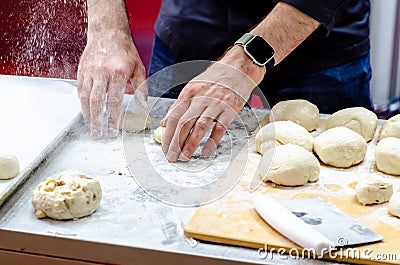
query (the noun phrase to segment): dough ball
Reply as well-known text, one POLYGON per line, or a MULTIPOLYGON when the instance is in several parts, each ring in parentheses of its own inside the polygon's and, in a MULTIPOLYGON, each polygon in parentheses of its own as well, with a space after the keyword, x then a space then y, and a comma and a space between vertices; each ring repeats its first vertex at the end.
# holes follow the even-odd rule
POLYGON ((5 180, 13 178, 18 175, 20 169, 20 165, 18 160, 14 155, 5 153, 0 153, 0 180, 5 180))
POLYGON ((122 130, 123 130, 130 133, 136 133, 144 130, 148 128, 150 124, 151 121, 149 116, 147 112, 134 112, 127 110, 122 113, 120 122, 122 130))
POLYGON ((399 191, 395 193, 391 196, 391 197, 388 204, 388 210, 389 214, 394 215, 392 216, 400 217, 400 193, 399 191))
POLYGON ((298 145, 290 144, 285 145, 281 145, 267 151, 262 157, 258 166, 259 175, 265 182, 270 181, 279 185, 292 186, 298 186, 307 184, 309 182, 317 182, 320 171, 320 166, 319 162, 314 155, 298 145))
POLYGON ((353 107, 340 110, 334 113, 328 118, 326 126, 327 129, 340 126, 348 128, 360 134, 368 142, 373 139, 377 125, 378 119, 376 114, 369 110, 365 108, 361 107, 353 107))
POLYGON ((298 145, 302 147, 311 152, 313 148, 313 138, 311 134, 303 127, 291 121, 277 121, 268 124, 260 129, 256 135, 256 152, 263 154, 270 149, 278 145, 282 145, 290 143, 298 145))
POLYGON ((79 172, 71 172, 67 171, 60 174, 56 179, 52 178, 48 178, 37 186, 33 192, 32 203, 36 211, 36 216, 39 218, 44 218, 47 216, 57 220, 76 219, 90 215, 95 211, 99 204, 102 196, 102 192, 100 184, 98 181, 88 177, 84 174, 79 172))
POLYGON ((314 139, 314 150, 323 163, 342 168, 346 168, 359 163, 364 160, 367 149, 367 144, 364 138, 359 134, 345 127, 337 127, 326 130, 314 139))
POLYGON ((378 140, 389 137, 393 137, 400 138, 400 114, 397 114, 386 121, 384 125, 383 125, 378 137, 378 140))
POLYGON ((385 138, 378 142, 375 152, 375 159, 376 165, 378 170, 385 173, 395 175, 400 175, 400 139, 393 137, 385 138))
POLYGON ((271 122, 276 121, 286 120, 290 120, 304 127, 309 131, 313 131, 318 127, 319 119, 319 111, 316 105, 313 104, 306 100, 296 99, 298 100, 292 100, 282 101, 278 103, 271 109, 270 120, 271 122))
POLYGON ((356 190, 356 195, 358 202, 364 205, 373 204, 378 204, 383 203, 389 201, 389 200, 393 193, 393 187, 391 183, 380 177, 372 175, 370 175, 361 179, 357 184, 355 188, 356 190))
POLYGON ((157 143, 162 144, 162 139, 165 129, 165 127, 162 127, 160 126, 156 128, 154 132, 154 138, 157 143))

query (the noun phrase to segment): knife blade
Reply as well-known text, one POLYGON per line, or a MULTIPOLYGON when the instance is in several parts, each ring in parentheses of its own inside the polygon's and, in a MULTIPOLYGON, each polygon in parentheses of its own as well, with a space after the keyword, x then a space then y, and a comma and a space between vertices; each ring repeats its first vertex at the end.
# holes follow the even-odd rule
POLYGON ((305 198, 285 199, 277 201, 266 195, 255 194, 252 198, 253 205, 262 218, 276 230, 286 237, 304 248, 314 248, 317 252, 329 247, 340 247, 365 244, 381 241, 383 237, 377 234, 354 219, 342 211, 332 204, 320 198, 305 198))

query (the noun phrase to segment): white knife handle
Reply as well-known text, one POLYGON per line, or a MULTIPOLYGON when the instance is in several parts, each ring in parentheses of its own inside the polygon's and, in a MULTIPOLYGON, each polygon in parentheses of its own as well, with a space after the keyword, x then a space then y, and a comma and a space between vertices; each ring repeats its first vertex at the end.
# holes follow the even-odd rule
POLYGON ((333 247, 334 245, 330 240, 307 224, 269 196, 265 195, 254 195, 252 198, 253 205, 261 217, 271 226, 280 233, 303 248, 314 249, 316 254, 319 255, 333 247))

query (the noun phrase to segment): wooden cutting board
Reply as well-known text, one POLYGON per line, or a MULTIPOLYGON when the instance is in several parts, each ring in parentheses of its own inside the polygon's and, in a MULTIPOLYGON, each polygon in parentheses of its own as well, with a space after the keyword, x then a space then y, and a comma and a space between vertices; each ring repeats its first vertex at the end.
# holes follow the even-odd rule
MULTIPOLYGON (((342 169, 321 165, 320 178, 318 182, 299 187, 286 187, 275 185, 271 183, 264 183, 254 192, 262 194, 268 194, 277 199, 307 197, 320 197, 334 204, 339 208, 375 232, 384 237, 382 242, 366 245, 351 249, 343 249, 323 257, 323 259, 342 261, 361 264, 400 264, 400 219, 389 215, 387 211, 387 203, 379 205, 365 206, 358 203, 355 197, 355 186, 358 180, 369 174, 377 174, 392 182, 395 190, 400 189, 400 178, 378 172, 375 167, 374 156, 374 151, 377 141, 377 132, 375 138, 368 145, 366 159, 360 164, 347 169, 342 169)), ((301 248, 277 232, 260 218, 250 201, 249 186, 261 156, 254 152, 250 154, 246 170, 238 185, 224 197, 210 204, 200 207, 185 227, 185 234, 190 237, 207 241, 241 246, 253 248, 284 249, 294 254, 295 249, 301 252, 301 248)), ((325 129, 325 121, 321 120, 319 128, 312 134, 317 135, 325 129)), ((251 143, 251 150, 255 150, 254 137, 251 143)), ((246 163, 239 158, 233 163, 246 163)), ((225 174, 229 174, 229 169, 225 174)))

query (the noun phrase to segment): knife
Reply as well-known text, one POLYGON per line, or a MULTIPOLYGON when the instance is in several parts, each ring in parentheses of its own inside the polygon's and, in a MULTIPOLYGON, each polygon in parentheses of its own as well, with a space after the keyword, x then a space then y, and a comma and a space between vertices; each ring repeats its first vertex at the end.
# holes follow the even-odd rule
POLYGON ((266 195, 254 194, 252 197, 252 203, 259 215, 272 227, 277 231, 295 243, 304 248, 311 248, 320 254, 334 247, 340 247, 370 243, 381 241, 383 238, 352 218, 332 204, 320 198, 300 198, 279 200, 279 202, 266 195))

